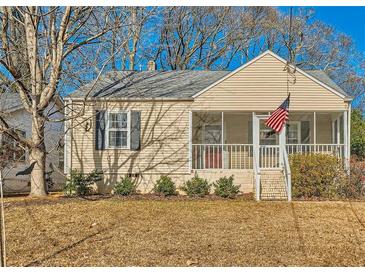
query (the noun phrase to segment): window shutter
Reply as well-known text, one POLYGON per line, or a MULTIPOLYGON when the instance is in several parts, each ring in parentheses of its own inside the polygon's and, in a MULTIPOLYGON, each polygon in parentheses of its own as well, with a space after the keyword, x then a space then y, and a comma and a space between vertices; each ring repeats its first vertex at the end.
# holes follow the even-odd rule
POLYGON ((130 142, 130 149, 133 150, 139 150, 140 148, 140 141, 141 121, 141 112, 139 111, 131 111, 131 123, 130 142))
POLYGON ((103 150, 105 149, 106 127, 106 111, 98 111, 96 112, 95 135, 95 149, 98 150, 103 150))

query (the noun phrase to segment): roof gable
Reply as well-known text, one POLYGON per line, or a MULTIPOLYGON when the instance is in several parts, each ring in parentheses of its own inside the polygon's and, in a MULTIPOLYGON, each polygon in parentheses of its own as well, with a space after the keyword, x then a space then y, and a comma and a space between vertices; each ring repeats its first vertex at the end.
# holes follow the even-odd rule
MULTIPOLYGON (((323 87, 343 99, 352 99, 348 95, 329 78, 324 72, 318 73, 318 71, 311 71, 314 73, 310 73, 310 71, 305 71, 297 67, 296 68, 296 72, 300 73, 315 82, 323 87)), ((246 63, 230 73, 226 75, 217 81, 194 95, 193 94, 193 98, 197 98, 212 88, 234 75, 239 72, 252 65, 265 56, 269 55, 280 61, 285 65, 287 64, 287 61, 278 55, 269 50, 268 50, 246 63)), ((291 64, 290 67, 294 68, 291 64)))

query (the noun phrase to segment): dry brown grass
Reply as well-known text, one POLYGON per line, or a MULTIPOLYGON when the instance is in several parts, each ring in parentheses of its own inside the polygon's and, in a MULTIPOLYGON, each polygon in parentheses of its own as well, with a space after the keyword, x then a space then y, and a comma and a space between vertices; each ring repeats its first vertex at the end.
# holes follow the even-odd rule
POLYGON ((363 266, 365 262, 365 202, 359 202, 255 202, 241 200, 125 200, 113 198, 93 201, 71 199, 53 198, 36 203, 28 199, 18 202, 16 198, 8 202, 6 208, 8 255, 8 265, 13 266, 185 266, 189 265, 208 266, 357 266, 363 266))

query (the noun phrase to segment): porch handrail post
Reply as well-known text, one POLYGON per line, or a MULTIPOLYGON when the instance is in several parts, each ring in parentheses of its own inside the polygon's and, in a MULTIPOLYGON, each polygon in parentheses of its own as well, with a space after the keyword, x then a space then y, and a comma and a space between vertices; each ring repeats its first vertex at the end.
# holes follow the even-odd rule
POLYGON ((188 136, 189 140, 189 173, 193 172, 192 171, 192 111, 189 111, 189 132, 188 136))

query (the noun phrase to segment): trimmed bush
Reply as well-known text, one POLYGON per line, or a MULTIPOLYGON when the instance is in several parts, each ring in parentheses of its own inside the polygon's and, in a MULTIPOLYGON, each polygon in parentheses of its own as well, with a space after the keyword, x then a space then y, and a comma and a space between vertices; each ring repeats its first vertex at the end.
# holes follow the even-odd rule
POLYGON ((358 156, 355 156, 351 158, 350 167, 350 173, 349 180, 347 180, 345 184, 341 187, 341 196, 348 198, 360 198, 364 197, 365 193, 365 161, 359 160, 358 156))
POLYGON ((114 187, 114 194, 119 195, 125 196, 130 195, 136 193, 137 184, 136 183, 131 177, 126 176, 122 178, 121 177, 121 181, 117 182, 114 187))
POLYGON ((102 173, 96 170, 95 170, 88 174, 81 173, 81 172, 75 169, 72 169, 69 176, 67 179, 64 188, 64 192, 66 196, 85 196, 90 194, 92 190, 92 184, 96 183, 96 182, 101 180, 101 177, 102 173))
POLYGON ((196 173, 195 176, 191 179, 184 183, 182 187, 181 188, 188 196, 193 197, 204 197, 204 196, 209 194, 210 192, 211 184, 209 184, 208 180, 201 178, 200 178, 196 173))
POLYGON ((226 176, 222 177, 219 179, 214 183, 213 182, 214 189, 214 193, 218 196, 225 198, 234 198, 239 192, 239 186, 233 184, 234 180, 234 176, 232 174, 231 176, 227 178, 226 176))
POLYGON ((157 194, 161 195, 166 196, 176 195, 176 188, 175 184, 169 176, 161 176, 156 182, 155 187, 154 185, 153 191, 157 194))
POLYGON ((342 196, 343 192, 342 188, 347 184, 347 177, 343 168, 342 161, 335 156, 324 154, 294 154, 290 156, 292 179, 292 196, 298 198, 310 198, 314 197, 331 198, 336 198, 342 196))

